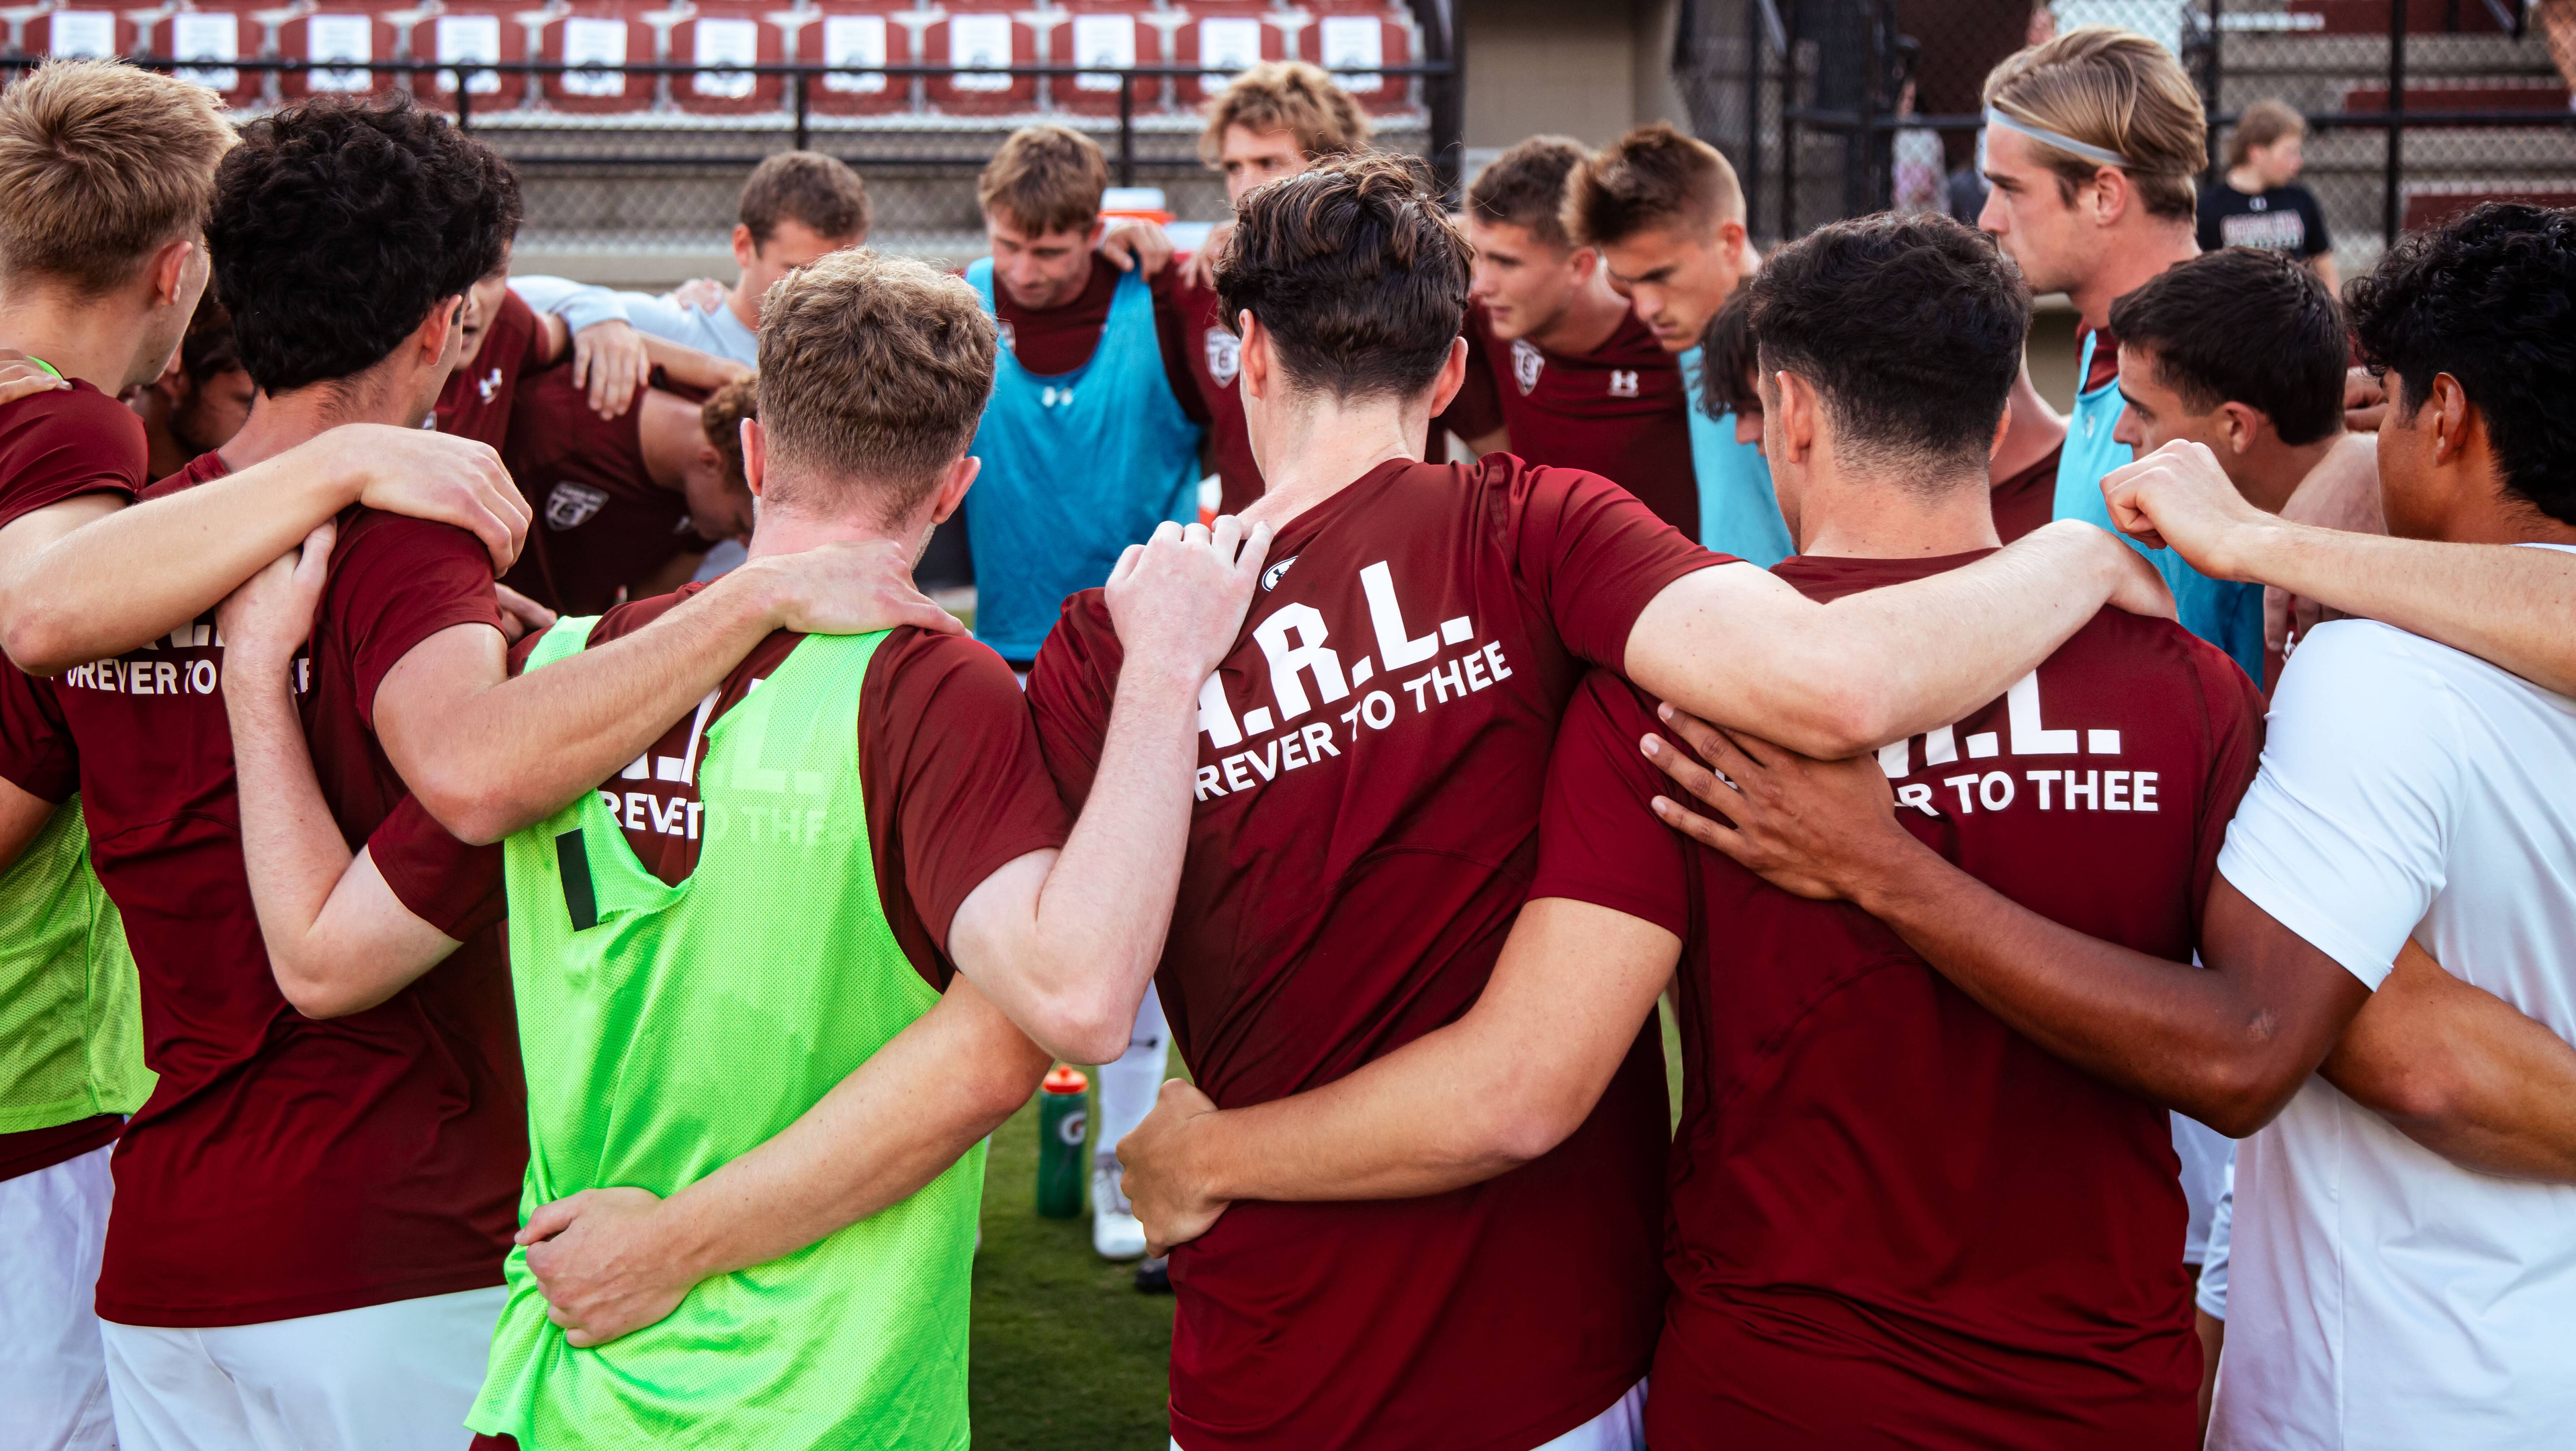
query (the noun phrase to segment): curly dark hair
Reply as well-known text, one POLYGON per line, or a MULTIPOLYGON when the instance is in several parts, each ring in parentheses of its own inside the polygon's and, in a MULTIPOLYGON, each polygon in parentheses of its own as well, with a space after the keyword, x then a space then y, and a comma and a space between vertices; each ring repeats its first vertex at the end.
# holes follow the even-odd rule
POLYGON ((1411 397, 1432 387, 1460 330, 1467 302, 1470 248, 1442 207, 1425 167, 1418 160, 1371 151, 1327 163, 1301 174, 1266 183, 1242 198, 1231 242, 1216 267, 1216 288, 1224 316, 1231 321, 1248 309, 1273 338, 1289 386, 1320 391, 1342 401, 1383 396, 1411 397))
POLYGON ((2032 303, 2017 271, 1990 236, 1938 214, 1880 214, 1827 225, 1776 252, 1750 281, 1752 328, 1765 375, 1785 368, 1814 383, 1846 449, 1864 456, 1984 464, 2021 366, 2032 303))
POLYGON ((500 266, 517 208, 516 190, 495 188, 484 148, 399 92, 377 97, 325 96, 252 121, 219 168, 215 203, 206 229, 216 296, 231 315, 244 365, 260 389, 273 394, 358 374, 386 358, 439 305, 458 305, 471 284, 500 266))
POLYGON ((1760 366, 1756 339, 1751 326, 1755 294, 1750 287, 1739 287, 1707 322, 1701 338, 1702 366, 1699 406, 1711 418, 1722 418, 1731 412, 1750 415, 1763 411, 1755 376, 1760 366))
POLYGON ((2402 239, 2372 273, 2349 284, 2346 300, 2359 350, 2374 373, 2399 379, 2391 403, 2409 419, 2427 398, 2436 375, 2450 374, 2482 417, 2506 490, 2559 522, 2576 524, 2576 358, 2576 210, 2491 201, 2438 228, 2402 239))

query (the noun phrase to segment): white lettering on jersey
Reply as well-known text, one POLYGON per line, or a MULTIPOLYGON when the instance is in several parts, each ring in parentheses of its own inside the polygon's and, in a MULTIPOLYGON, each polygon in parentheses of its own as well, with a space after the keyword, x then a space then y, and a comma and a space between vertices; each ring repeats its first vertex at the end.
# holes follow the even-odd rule
POLYGON ((1513 373, 1520 392, 1524 396, 1531 394, 1541 377, 1545 360, 1542 351, 1526 338, 1513 339, 1511 350, 1513 373))
POLYGON ((1436 635, 1409 638, 1393 586, 1389 563, 1382 561, 1363 568, 1360 575, 1379 646, 1379 656, 1390 671, 1431 659, 1441 649, 1436 635))
POLYGON ((1253 632, 1269 663, 1273 691, 1283 720, 1292 720, 1314 708, 1297 677, 1301 671, 1312 673, 1318 691, 1327 704, 1350 694, 1338 655, 1324 643, 1328 633, 1322 614, 1310 605, 1298 603, 1285 606, 1264 620, 1253 632), (1299 641, 1292 647, 1287 638, 1293 630, 1299 641))
POLYGON ((1212 326, 1205 331, 1203 343, 1205 365, 1212 380, 1220 387, 1232 387, 1240 368, 1240 339, 1224 326, 1212 326))
MULTIPOLYGON (((1999 812, 2026 798, 2040 811, 2157 811, 2158 771, 2038 769, 2023 771, 2021 779, 2034 789, 2025 798, 2009 772, 1993 770, 1941 777, 1937 784, 1953 794, 1957 813, 1999 812)), ((2013 683, 2006 693, 2008 750, 1996 732, 1984 731, 1957 738, 1955 723, 1924 733, 1923 767, 1955 765, 1963 744, 1968 760, 2079 754, 2119 756, 2124 740, 2119 729, 2045 726, 2038 673, 2034 670, 2013 683)), ((1889 743, 1875 753, 1881 770, 1893 782, 1912 774, 1911 740, 1889 743)), ((1897 787, 1896 804, 1938 817, 1933 784, 1917 783, 1897 787)))
POLYGON ((1639 397, 1640 381, 1640 371, 1611 369, 1609 373, 1608 396, 1626 398, 1639 397))

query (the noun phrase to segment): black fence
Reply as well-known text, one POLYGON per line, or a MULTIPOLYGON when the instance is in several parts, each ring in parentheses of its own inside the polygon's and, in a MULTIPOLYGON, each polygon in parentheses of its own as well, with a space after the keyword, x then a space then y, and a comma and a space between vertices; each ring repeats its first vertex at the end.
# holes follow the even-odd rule
MULTIPOLYGON (((583 64, 554 61, 443 62, 438 60, 140 55, 127 60, 208 83, 246 116, 321 91, 410 91, 510 158, 520 175, 525 205, 521 252, 704 253, 723 246, 741 179, 766 156, 787 148, 819 150, 848 162, 867 179, 880 244, 962 258, 984 250, 974 180, 1009 130, 1040 120, 1080 129, 1101 144, 1117 186, 1160 186, 1174 215, 1212 221, 1227 214, 1222 179, 1200 159, 1200 96, 1229 78, 1200 66, 888 65, 856 69, 816 62, 730 65, 682 62, 583 64)), ((1456 186, 1462 106, 1455 67, 1443 58, 1334 71, 1345 84, 1361 86, 1379 144, 1427 157, 1446 186, 1456 186)), ((41 62, 41 57, 0 55, 0 79, 41 62)))
POLYGON ((2277 97, 2301 113, 2309 125, 2303 183, 2318 196, 2346 274, 2369 263, 2399 232, 2435 222, 2490 196, 2526 196, 2576 204, 2576 114, 2568 110, 2569 82, 2534 29, 2529 0, 2063 0, 2035 7, 2027 0, 1685 0, 1674 66, 1698 131, 1726 151, 1743 176, 1757 238, 1790 236, 1828 220, 1893 207, 1972 212, 1983 78, 1995 63, 2036 38, 2081 24, 2118 24, 2166 43, 2197 83, 2210 114, 2213 176, 2227 129, 2248 104, 2277 97))

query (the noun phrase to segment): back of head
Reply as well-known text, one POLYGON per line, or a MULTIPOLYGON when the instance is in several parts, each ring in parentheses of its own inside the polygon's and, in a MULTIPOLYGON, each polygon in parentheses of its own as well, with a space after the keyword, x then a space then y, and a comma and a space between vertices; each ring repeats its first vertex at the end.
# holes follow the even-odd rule
POLYGON ((785 276, 765 298, 760 336, 757 409, 768 448, 765 505, 827 518, 862 513, 889 527, 905 519, 938 488, 945 471, 968 448, 992 387, 997 343, 995 326, 968 283, 914 260, 854 248, 834 253, 785 276))
POLYGON ((2576 375, 2576 209, 2543 208, 2521 203, 2488 203, 2437 229, 2407 236, 2386 254, 2373 273, 2350 284, 2347 296, 2359 351, 2373 368, 2398 376, 2391 403, 2410 418, 2428 396, 2436 375, 2449 373, 2479 411, 2506 490, 2553 519, 2576 525, 2576 375))
POLYGON ((795 222, 821 238, 834 241, 863 241, 872 222, 870 202, 859 174, 839 159, 810 151, 792 151, 769 156, 756 167, 739 195, 737 221, 748 230, 755 247, 769 243, 781 222, 795 222))
POLYGON ((217 297, 231 314, 244 365, 259 388, 272 394, 356 375, 382 361, 445 300, 456 299, 503 262, 505 213, 516 199, 493 193, 483 147, 399 93, 381 97, 329 96, 254 119, 219 170, 215 203, 207 228, 217 297))
POLYGON ((1488 165, 1468 192, 1469 213, 1481 223, 1520 226, 1535 239, 1561 252, 1572 248, 1563 217, 1568 177, 1587 160, 1586 148, 1570 137, 1543 135, 1522 140, 1488 165))
POLYGON ((1239 125, 1256 135, 1289 132, 1310 162, 1362 151, 1369 143, 1370 125, 1359 105, 1320 68, 1304 61, 1262 62, 1239 75, 1206 104, 1207 123, 1198 145, 1203 161, 1214 166, 1226 129, 1239 125))
POLYGON ((2225 151, 2226 164, 2230 169, 2245 165, 2253 149, 2272 145, 2290 136, 2304 136, 2307 125, 2298 112, 2281 100, 2269 98, 2253 103, 2244 110, 2230 135, 2225 151))
POLYGON ((1573 170, 1562 205, 1562 226, 1575 245, 1608 246, 1647 229, 1665 229, 1704 239, 1725 222, 1744 219, 1744 198, 1733 166, 1716 149, 1662 122, 1638 126, 1573 170))
POLYGON ((1700 407, 1713 419, 1730 413, 1751 414, 1761 412, 1760 396, 1752 381, 1760 369, 1758 342, 1751 325, 1756 298, 1753 288, 1740 286, 1711 318, 1701 337, 1703 359, 1700 407))
POLYGON ((758 418, 757 375, 727 383, 708 396, 701 406, 700 417, 701 429, 716 452, 727 490, 738 494, 748 490, 740 427, 743 420, 758 418))
POLYGON ((116 61, 61 60, 44 63, 0 93, 0 278, 0 284, 46 277, 94 297, 132 282, 155 251, 175 240, 197 240, 212 205, 217 164, 235 138, 212 91, 116 61))
POLYGON ((2349 338, 2340 307, 2316 273, 2282 251, 2236 247, 2210 252, 2172 267, 2115 302, 2109 315, 2111 330, 2123 343, 2153 353, 2158 374, 2191 407, 2205 413, 2231 400, 2268 414, 2281 441, 2295 446, 2315 442, 2340 430, 2349 338))
POLYGON ((1753 331, 1765 376, 1786 369, 1816 386, 1843 458, 1920 479, 1929 467, 1984 476, 1985 462, 2020 368, 2032 307, 2018 273, 1989 236, 1939 214, 1879 214, 1828 225, 1775 252, 1750 282, 1753 331))
POLYGON ((2048 132, 2121 159, 2115 163, 2085 157, 2036 137, 2030 139, 2060 179, 2060 193, 2071 200, 2075 187, 2090 181, 2102 165, 2113 164, 2128 175, 2149 215, 2187 221, 2196 213, 2194 178, 2206 164, 2206 119, 2200 96, 2176 59, 2158 43, 2135 33, 2107 26, 2086 26, 2005 58, 1987 77, 1983 98, 1990 111, 2019 126, 2048 132))
POLYGON ((1231 320, 1247 309, 1271 338, 1288 387, 1347 401, 1388 396, 1412 398, 1433 386, 1463 323, 1469 283, 1469 247, 1453 225, 1418 160, 1369 152, 1266 184, 1246 194, 1238 209, 1233 239, 1216 268, 1216 284, 1223 315, 1231 320))
POLYGON ((978 192, 979 207, 1031 237, 1071 231, 1087 231, 1098 218, 1109 175, 1100 147, 1085 135, 1062 126, 1049 124, 1021 128, 1008 136, 981 174, 978 192))

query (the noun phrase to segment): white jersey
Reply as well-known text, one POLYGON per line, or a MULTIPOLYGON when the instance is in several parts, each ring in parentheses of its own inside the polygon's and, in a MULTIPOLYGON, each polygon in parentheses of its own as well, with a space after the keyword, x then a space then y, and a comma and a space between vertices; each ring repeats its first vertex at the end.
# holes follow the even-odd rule
MULTIPOLYGON (((2239 1149, 2227 1299, 2228 1332, 2209 1444, 2220 1451, 2456 1447, 2511 1451, 2576 1446, 2576 1190, 2471 1174, 2421 1147, 2323 1081, 2312 1078, 2278 1119, 2239 1149)), ((2231 826, 2218 869, 2255 904, 2376 989, 2410 935, 2450 971, 2576 1042, 2576 703, 2468 655, 2376 623, 2349 621, 2321 626, 2298 649, 2276 695, 2260 774, 2231 826)))

